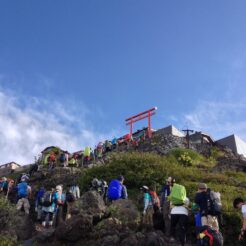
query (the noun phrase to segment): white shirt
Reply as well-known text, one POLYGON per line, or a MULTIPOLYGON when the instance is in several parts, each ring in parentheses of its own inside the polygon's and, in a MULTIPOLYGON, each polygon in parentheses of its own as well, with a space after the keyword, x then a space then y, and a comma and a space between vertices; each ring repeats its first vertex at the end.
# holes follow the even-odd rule
MULTIPOLYGON (((187 217, 189 212, 188 209, 186 207, 182 206, 174 206, 171 210, 171 214, 180 214, 187 215, 187 217)), ((187 206, 188 208, 189 204, 189 200, 187 197, 185 201, 185 206, 187 206)))

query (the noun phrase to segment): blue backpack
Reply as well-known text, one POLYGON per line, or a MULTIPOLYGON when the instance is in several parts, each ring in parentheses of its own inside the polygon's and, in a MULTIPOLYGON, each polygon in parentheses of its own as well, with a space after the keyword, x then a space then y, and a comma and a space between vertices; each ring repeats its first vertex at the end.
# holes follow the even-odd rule
POLYGON ((110 184, 108 190, 108 198, 112 200, 116 200, 121 198, 122 194, 122 184, 117 180, 112 180, 110 184))
POLYGON ((25 182, 21 182, 23 183, 19 183, 18 186, 18 194, 19 198, 23 198, 27 197, 28 193, 27 191, 28 187, 27 183, 25 182))

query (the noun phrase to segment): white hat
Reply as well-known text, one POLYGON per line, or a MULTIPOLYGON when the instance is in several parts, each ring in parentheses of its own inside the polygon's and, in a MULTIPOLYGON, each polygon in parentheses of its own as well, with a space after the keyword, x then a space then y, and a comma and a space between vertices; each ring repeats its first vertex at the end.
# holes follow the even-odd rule
POLYGON ((166 182, 171 182, 169 183, 173 182, 174 179, 172 177, 168 177, 166 180, 166 182))
POLYGON ((144 185, 145 186, 142 186, 143 189, 148 190, 150 189, 148 187, 144 185))
POLYGON ((56 188, 57 191, 62 191, 62 186, 61 185, 57 185, 56 188))

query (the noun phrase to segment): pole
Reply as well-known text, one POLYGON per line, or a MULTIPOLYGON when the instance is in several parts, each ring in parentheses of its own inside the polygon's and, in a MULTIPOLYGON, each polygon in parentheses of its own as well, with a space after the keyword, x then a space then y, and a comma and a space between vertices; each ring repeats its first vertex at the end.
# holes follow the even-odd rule
POLYGON ((181 130, 186 133, 187 149, 188 148, 189 150, 190 146, 190 133, 193 133, 195 131, 193 130, 187 129, 185 130, 181 130))
POLYGON ((150 117, 150 115, 151 117, 150 112, 148 112, 148 136, 150 139, 152 135, 151 128, 151 121, 150 117))

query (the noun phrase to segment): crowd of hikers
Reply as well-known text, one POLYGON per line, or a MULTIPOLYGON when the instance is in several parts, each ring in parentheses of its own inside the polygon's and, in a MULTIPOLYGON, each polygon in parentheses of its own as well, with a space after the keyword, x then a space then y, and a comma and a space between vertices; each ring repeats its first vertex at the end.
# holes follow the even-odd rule
MULTIPOLYGON (((220 193, 210 190, 205 183, 199 183, 197 187, 197 191, 192 204, 186 194, 186 189, 183 185, 177 184, 173 177, 168 177, 159 194, 157 192, 154 184, 149 187, 144 185, 140 188, 142 211, 142 224, 164 232, 169 234, 170 242, 174 242, 178 241, 180 245, 184 246, 186 242, 186 236, 190 225, 189 220, 189 216, 192 212, 195 224, 196 246, 218 246, 223 245, 223 238, 220 229, 222 224, 221 215, 221 210, 222 206, 221 202, 220 193)), ((74 183, 64 189, 62 183, 53 188, 47 189, 41 186, 37 193, 32 195, 32 188, 29 183, 29 175, 24 173, 18 177, 16 181, 4 177, 0 179, 0 193, 10 200, 16 203, 16 209, 21 210, 28 216, 31 208, 30 204, 34 204, 37 222, 44 228, 57 226, 61 220, 68 220, 71 216, 71 212, 74 206, 76 200, 80 198, 80 190, 78 185, 74 183)), ((91 182, 90 190, 94 190, 102 197, 106 204, 110 204, 120 199, 128 199, 127 189, 124 183, 124 177, 121 175, 115 179, 110 181, 109 186, 105 180, 101 180, 94 178, 91 182)), ((233 206, 238 209, 241 209, 243 218, 243 224, 239 238, 241 242, 244 238, 244 234, 246 230, 246 202, 242 198, 238 198, 233 201, 233 206)))
POLYGON ((129 134, 127 134, 121 138, 117 138, 115 137, 111 140, 107 140, 103 142, 99 142, 94 148, 87 146, 82 150, 78 152, 71 154, 67 151, 63 151, 59 149, 52 150, 44 153, 38 157, 36 161, 37 167, 33 168, 33 172, 39 165, 43 165, 47 168, 52 169, 57 166, 66 167, 86 167, 90 164, 95 163, 100 163, 104 164, 107 157, 107 153, 114 150, 127 149, 131 147, 137 148, 140 142, 145 140, 145 132, 143 129, 138 135, 134 137, 129 134))

